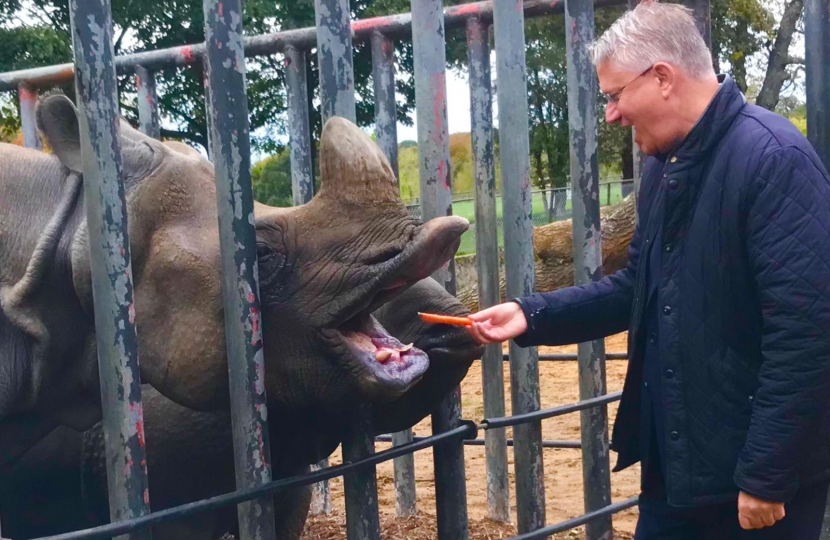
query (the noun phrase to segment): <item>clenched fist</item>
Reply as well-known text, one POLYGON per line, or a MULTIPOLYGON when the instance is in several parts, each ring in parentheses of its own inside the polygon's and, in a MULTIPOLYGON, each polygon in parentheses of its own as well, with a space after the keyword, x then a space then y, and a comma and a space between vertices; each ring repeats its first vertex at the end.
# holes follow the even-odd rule
POLYGON ((738 498, 738 511, 739 523, 743 529, 759 529, 765 527, 771 526, 778 521, 784 518, 785 514, 784 503, 766 501, 741 491, 738 498))

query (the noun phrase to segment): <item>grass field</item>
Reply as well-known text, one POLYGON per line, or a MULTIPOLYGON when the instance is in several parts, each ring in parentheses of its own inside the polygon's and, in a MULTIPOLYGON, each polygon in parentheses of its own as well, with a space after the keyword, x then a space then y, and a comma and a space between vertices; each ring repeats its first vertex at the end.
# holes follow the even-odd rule
MULTIPOLYGON (((468 231, 463 234, 457 255, 464 255, 475 253, 475 219, 474 200, 465 200, 453 203, 453 214, 465 217, 470 221, 471 225, 468 231)), ((600 205, 604 206, 618 202, 623 199, 622 184, 617 182, 611 184, 600 184, 600 205), (610 185, 610 198, 609 195, 609 186, 610 185)), ((533 193, 532 202, 532 217, 534 226, 544 225, 550 222, 545 211, 541 193, 533 193)), ((498 197, 496 203, 498 236, 499 240, 499 248, 503 247, 502 197, 498 197)), ((566 203, 566 215, 555 216, 553 221, 570 218, 571 214, 572 203, 569 199, 566 203)))

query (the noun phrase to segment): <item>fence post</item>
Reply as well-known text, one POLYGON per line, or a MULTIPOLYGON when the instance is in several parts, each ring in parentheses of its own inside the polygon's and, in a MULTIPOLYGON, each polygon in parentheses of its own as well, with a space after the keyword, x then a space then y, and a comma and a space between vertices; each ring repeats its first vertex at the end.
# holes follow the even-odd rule
MULTIPOLYGON (((114 60, 111 8, 109 0, 88 0, 84 2, 69 2, 84 178, 97 345, 108 483, 110 519, 120 521, 149 514, 149 497, 144 439, 138 349, 134 321, 134 295, 125 193, 122 173, 116 74, 114 60)), ((123 536, 132 539, 151 539, 150 529, 146 529, 123 536)))
MULTIPOLYGON (((320 80, 321 111, 324 122, 334 115, 343 117, 353 122, 356 118, 350 9, 348 0, 315 0, 315 9, 317 29, 317 45, 320 80)), ((380 536, 377 491, 376 466, 367 466, 344 476, 344 488, 346 503, 347 535, 350 540, 379 540, 380 536)), ((351 425, 342 443, 342 455, 344 461, 354 462, 374 453, 374 438, 371 420, 371 405, 362 402, 357 408, 351 420, 351 425)))
POLYGON ((830 64, 830 4, 829 0, 805 0, 804 24, 805 28, 807 127, 808 137, 826 166, 830 170, 830 64))
POLYGON ((36 126, 35 111, 38 95, 37 91, 25 84, 20 84, 18 90, 20 105, 20 111, 21 129, 23 137, 23 145, 28 148, 42 149, 41 140, 36 126))
MULTIPOLYGON (((260 312, 252 186, 250 172, 250 145, 245 63, 242 41, 242 13, 240 0, 204 0, 206 60, 210 107, 213 114, 211 126, 216 179, 217 203, 223 278, 223 294, 231 403, 236 481, 237 488, 255 487, 271 481, 270 453, 260 312)), ((273 497, 265 497, 238 505, 240 539, 275 539, 273 497)))
MULTIPOLYGON (((375 126, 377 137, 377 143, 389 161, 396 180, 399 178, 395 88, 394 41, 379 32, 373 32, 371 39, 375 108, 375 126)), ((396 514, 400 517, 408 517, 416 514, 416 493, 414 463, 414 455, 408 454, 394 459, 393 463, 396 494, 396 514)), ((397 446, 411 442, 413 438, 412 429, 408 429, 392 434, 393 445, 397 446)))
MULTIPOLYGON (((512 298, 528 295, 534 291, 534 262, 529 152, 528 115, 524 29, 524 13, 514 2, 496 1, 494 5, 494 20, 498 89, 499 130, 502 184, 506 289, 507 297, 512 298)), ((514 427, 514 445, 518 531, 523 534, 545 526, 545 499, 541 426, 540 420, 514 427)), ((535 347, 520 348, 511 339, 509 347, 512 409, 514 415, 538 410, 540 406, 538 352, 535 347)))
MULTIPOLYGON (((285 51, 285 63, 287 84, 291 174, 293 202, 295 206, 309 202, 313 195, 313 184, 308 95, 306 71, 306 52, 289 45, 285 51)), ((329 486, 327 480, 324 485, 329 486)))
MULTIPOLYGON (((422 220, 426 222, 433 218, 452 214, 452 193, 446 103, 446 50, 442 0, 410 0, 418 139, 419 169, 422 220)), ((466 485, 464 461, 464 447, 461 440, 433 447, 438 537, 442 540, 465 540, 469 537, 466 501, 466 485)), ((461 420, 460 384, 448 394, 431 416, 433 434, 437 434, 457 427, 461 420)), ((451 294, 456 295, 455 260, 450 258, 449 264, 432 275, 451 294)))
MULTIPOLYGON (((710 0, 684 0, 685 6, 693 10, 696 23, 707 47, 711 50, 712 45, 711 34, 710 0)), ((720 72, 717 59, 713 57, 712 62, 716 73, 720 72)))
POLYGON ((157 93, 156 88, 155 73, 147 70, 141 66, 136 66, 135 71, 135 82, 137 90, 138 100, 139 126, 140 130, 148 136, 156 139, 160 139, 160 128, 157 93))
POLYGON ((214 114, 211 103, 211 94, 210 83, 207 71, 207 66, 203 64, 202 74, 205 98, 206 139, 206 146, 205 150, 208 156, 208 160, 214 161, 214 152, 213 143, 214 131, 213 122, 214 114))
MULTIPOLYGON (((488 26, 478 18, 471 18, 467 20, 466 31, 468 55, 471 114, 471 137, 473 156, 476 250, 479 309, 484 309, 500 302, 494 154, 490 57, 488 26)), ((506 432, 504 428, 485 431, 487 481, 488 518, 502 522, 510 522, 510 506, 506 432)), ((502 352, 501 344, 486 345, 482 363, 482 377, 484 400, 484 414, 486 418, 501 417, 505 415, 505 405, 502 352)))
MULTIPOLYGON (((588 48, 594 37, 594 8, 592 0, 567 0, 565 7, 568 105, 570 140, 570 171, 573 190, 573 213, 574 279, 577 285, 597 280, 601 277, 602 265, 597 137, 596 99, 597 85, 593 66, 590 60, 588 48)), ((607 405, 580 411, 581 420, 584 496, 586 513, 611 504, 607 405)), ((605 352, 604 339, 578 344, 580 400, 606 394, 605 352)), ((611 516, 606 516, 586 523, 586 540, 612 540, 611 516)))

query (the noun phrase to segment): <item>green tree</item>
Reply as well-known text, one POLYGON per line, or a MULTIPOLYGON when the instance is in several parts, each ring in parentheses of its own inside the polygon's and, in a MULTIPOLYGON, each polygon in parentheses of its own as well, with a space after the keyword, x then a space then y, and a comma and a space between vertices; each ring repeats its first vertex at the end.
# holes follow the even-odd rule
POLYGON ((251 167, 252 184, 255 199, 264 204, 279 207, 288 207, 293 205, 289 153, 287 149, 281 149, 275 154, 257 162, 251 167))

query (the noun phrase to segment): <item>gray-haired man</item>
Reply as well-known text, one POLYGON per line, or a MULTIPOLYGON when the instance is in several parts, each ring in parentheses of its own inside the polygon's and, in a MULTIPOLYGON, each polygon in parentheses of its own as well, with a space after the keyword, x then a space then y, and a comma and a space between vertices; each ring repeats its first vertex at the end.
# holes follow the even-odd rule
POLYGON ((595 283, 521 298, 474 314, 470 333, 484 344, 514 338, 520 346, 585 342, 628 329, 629 367, 611 446, 619 455, 615 471, 642 462, 642 491, 636 540, 746 539, 815 540, 819 536, 830 475, 830 190, 829 175, 809 143, 786 118, 747 103, 732 79, 714 73, 711 58, 688 10, 678 5, 646 2, 621 17, 591 47, 601 90, 607 96, 606 121, 634 126, 638 145, 649 157, 644 166, 638 209, 639 221, 629 249, 628 267, 595 283))

